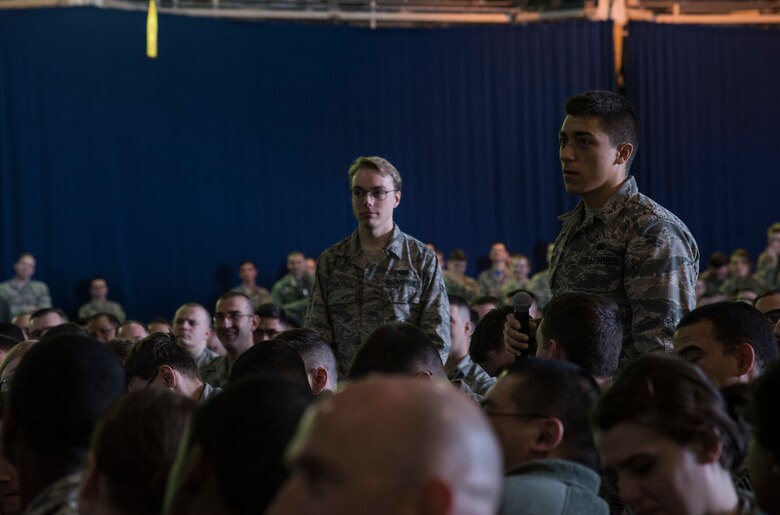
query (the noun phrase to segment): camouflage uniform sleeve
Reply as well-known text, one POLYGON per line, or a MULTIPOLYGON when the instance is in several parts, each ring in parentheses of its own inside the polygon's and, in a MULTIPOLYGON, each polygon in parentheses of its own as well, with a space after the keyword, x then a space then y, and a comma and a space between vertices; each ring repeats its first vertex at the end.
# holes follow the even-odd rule
POLYGON ((38 284, 38 288, 36 292, 36 300, 38 309, 44 308, 48 308, 52 307, 52 302, 48 288, 46 284, 42 282, 38 284))
POLYGON ((283 303, 281 296, 281 292, 284 286, 283 281, 284 280, 280 280, 275 283, 272 287, 270 298, 270 302, 281 306, 283 303))
POLYGON ((778 273, 777 259, 773 260, 771 256, 765 252, 762 252, 757 259, 757 267, 755 276, 769 288, 775 288, 780 287, 780 273, 778 273))
POLYGON ((421 297, 422 311, 419 327, 432 341, 438 350, 443 363, 448 360, 450 349, 450 320, 449 303, 441 270, 435 257, 423 263, 424 268, 421 272, 423 279, 423 289, 421 297))
POLYGON ((658 220, 645 225, 628 243, 625 260, 624 286, 632 312, 631 327, 634 350, 641 353, 658 350, 671 351, 673 333, 682 316, 695 307, 695 285, 698 274, 699 252, 695 241, 685 228, 668 220, 658 220))
POLYGON ((310 303, 305 314, 305 322, 303 326, 316 330, 319 334, 332 348, 334 344, 333 329, 324 295, 324 289, 327 285, 329 280, 329 269, 327 256, 321 255, 317 262, 315 280, 310 299, 310 303))

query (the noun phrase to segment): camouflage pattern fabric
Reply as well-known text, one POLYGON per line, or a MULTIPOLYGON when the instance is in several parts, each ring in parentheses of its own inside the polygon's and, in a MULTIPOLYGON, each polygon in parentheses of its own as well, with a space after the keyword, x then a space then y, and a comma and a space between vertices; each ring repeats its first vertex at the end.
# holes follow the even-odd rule
POLYGON ((318 259, 316 278, 305 326, 315 330, 333 347, 341 374, 347 371, 357 349, 370 333, 385 323, 396 320, 408 322, 418 327, 433 341, 444 363, 448 357, 450 346, 449 305, 441 272, 434 252, 419 241, 401 232, 396 225, 389 241, 384 250, 385 258, 379 263, 370 262, 360 247, 357 230, 345 239, 327 249, 318 259))
POLYGON ((732 277, 726 279, 722 284, 719 291, 727 296, 732 297, 739 291, 745 289, 754 291, 759 295, 767 291, 765 284, 759 280, 753 275, 742 278, 732 277))
POLYGON ((81 306, 78 311, 78 319, 85 320, 95 315, 106 313, 114 315, 118 319, 120 323, 124 323, 126 317, 125 313, 120 304, 112 301, 107 301, 99 303, 95 301, 92 301, 81 306))
POLYGON ((476 394, 483 397, 487 392, 495 383, 496 379, 487 374, 476 362, 475 364, 468 353, 458 364, 456 368, 447 374, 448 380, 453 381, 459 379, 469 386, 476 394))
POLYGON ((249 288, 243 284, 240 285, 235 287, 230 290, 232 292, 236 292, 245 295, 251 299, 253 304, 253 308, 256 309, 259 305, 271 302, 271 293, 265 288, 258 286, 254 289, 249 288))
POLYGON ((276 282, 272 288, 271 295, 271 302, 281 306, 293 319, 297 325, 301 325, 303 321, 304 313, 309 303, 309 297, 313 288, 313 279, 306 274, 299 280, 289 273, 276 282))
POLYGON ((11 317, 15 317, 26 312, 33 311, 44 308, 48 308, 52 306, 51 298, 46 284, 39 281, 30 281, 24 284, 20 284, 13 280, 11 280, 0 283, 0 296, 4 297, 10 306, 11 317))
POLYGON ((481 295, 480 289, 476 279, 465 275, 457 275, 445 270, 442 275, 444 279, 446 290, 449 295, 458 295, 470 303, 481 295))
POLYGON ((600 294, 614 300, 619 305, 624 333, 621 362, 648 351, 661 350, 671 351, 673 333, 681 317, 695 306, 695 285, 698 273, 699 252, 696 242, 685 224, 670 212, 639 192, 634 178, 629 176, 618 191, 596 213, 587 213, 581 201, 574 210, 560 217, 564 225, 555 243, 550 270, 550 284, 553 295, 570 291, 580 291, 600 294))
POLYGON ((537 299, 537 305, 540 310, 549 302, 552 296, 549 284, 549 268, 533 275, 530 279, 527 285, 527 289, 535 295, 537 299))
POLYGON ((218 356, 199 367, 199 373, 203 381, 209 384, 213 387, 218 388, 224 387, 227 383, 230 369, 226 356, 218 356))
POLYGON ((203 350, 197 358, 195 358, 196 364, 199 368, 203 366, 210 361, 218 357, 220 355, 206 347, 205 346, 203 350))
POLYGON ((771 256, 765 253, 761 253, 757 261, 757 268, 756 277, 769 289, 780 288, 780 259, 773 260, 771 256))
POLYGON ((77 501, 81 480, 82 472, 81 471, 63 477, 50 485, 44 490, 34 499, 30 503, 22 513, 24 515, 78 515, 78 509, 77 501))
POLYGON ((502 272, 490 268, 481 272, 478 276, 478 284, 483 295, 490 295, 501 299, 503 287, 511 282, 511 276, 506 270, 502 272))

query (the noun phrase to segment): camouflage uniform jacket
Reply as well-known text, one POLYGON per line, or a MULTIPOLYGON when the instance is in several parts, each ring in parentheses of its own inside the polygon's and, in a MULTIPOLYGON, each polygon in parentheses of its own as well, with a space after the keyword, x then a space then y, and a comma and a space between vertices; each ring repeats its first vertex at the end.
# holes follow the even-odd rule
POLYGON ((540 310, 549 302, 552 295, 549 284, 549 269, 546 269, 535 274, 531 277, 527 285, 527 289, 535 295, 537 300, 537 305, 540 310))
POLYGON ((764 252, 759 255, 757 262, 757 270, 756 274, 757 278, 763 282, 768 289, 780 288, 780 258, 773 260, 773 258, 764 252))
POLYGON ((445 270, 442 275, 444 279, 446 290, 449 295, 458 295, 470 303, 480 296, 480 290, 478 282, 474 278, 464 275, 455 275, 450 272, 445 270))
POLYGON ((22 515, 78 515, 77 501, 81 480, 82 472, 80 471, 75 473, 65 476, 50 485, 44 490, 34 499, 30 503, 22 513, 22 515))
POLYGON ((226 356, 217 356, 199 367, 199 374, 204 382, 207 383, 216 388, 226 386, 230 370, 230 367, 226 356))
POLYGON ((197 358, 195 358, 196 364, 199 368, 203 366, 210 361, 218 357, 220 355, 206 347, 205 346, 203 350, 197 358))
POLYGON ((300 280, 296 279, 293 275, 288 273, 283 278, 276 282, 272 288, 271 295, 271 302, 278 305, 282 306, 287 313, 299 324, 303 321, 304 312, 308 304, 313 285, 313 278, 305 274, 300 280))
POLYGON ((318 260, 311 305, 306 318, 306 326, 316 330, 333 347, 341 372, 346 372, 358 347, 371 332, 387 322, 397 320, 408 322, 418 327, 433 341, 444 363, 448 357, 450 346, 449 305, 441 272, 434 252, 419 241, 403 233, 396 225, 386 246, 384 259, 378 263, 370 262, 360 246, 357 230, 345 239, 325 250, 318 260))
POLYGON ((12 279, 7 281, 0 283, 0 295, 6 299, 10 307, 12 317, 31 311, 43 308, 48 308, 52 306, 51 298, 46 284, 39 281, 31 281, 21 284, 12 279))
POLYGON ((477 394, 484 397, 487 392, 495 383, 496 379, 487 374, 476 362, 475 364, 468 353, 458 364, 456 368, 447 374, 447 378, 451 381, 459 379, 465 383, 477 394))
POLYGON ((619 305, 624 333, 622 360, 653 350, 671 350, 673 333, 681 317, 695 306, 695 285, 698 272, 699 252, 696 242, 685 224, 670 212, 639 192, 634 178, 630 176, 596 213, 587 213, 582 201, 574 210, 560 217, 563 227, 555 242, 550 269, 550 284, 553 295, 569 291, 581 291, 600 294, 612 299, 619 305))
POLYGON ((513 281, 511 275, 506 269, 502 272, 490 268, 483 271, 478 275, 478 282, 482 295, 489 295, 497 298, 502 299, 503 287, 513 281))
POLYGON ((99 302, 91 301, 81 306, 78 311, 78 318, 84 320, 98 314, 106 313, 114 315, 118 319, 120 323, 124 323, 126 316, 120 304, 112 301, 99 302))

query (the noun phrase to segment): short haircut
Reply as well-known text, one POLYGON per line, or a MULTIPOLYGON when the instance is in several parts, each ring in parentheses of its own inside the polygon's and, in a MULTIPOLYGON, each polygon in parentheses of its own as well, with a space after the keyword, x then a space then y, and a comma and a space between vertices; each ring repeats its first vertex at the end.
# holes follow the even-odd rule
POLYGON ((249 264, 256 268, 256 266, 253 261, 249 260, 244 260, 239 263, 239 269, 245 265, 249 264))
POLYGON ((565 352, 568 360, 580 366, 594 376, 600 378, 611 378, 617 368, 622 345, 623 332, 619 309, 615 302, 605 297, 595 294, 580 292, 569 292, 553 296, 544 309, 541 330, 545 343, 551 339, 555 339, 565 352))
POLYGON ((768 236, 776 232, 780 232, 780 222, 776 222, 769 226, 769 227, 767 231, 768 236))
POLYGON ((295 256, 300 256, 305 259, 305 255, 304 253, 300 251, 295 250, 290 252, 289 252, 287 256, 289 260, 289 258, 295 256))
POLYGON ((599 470, 600 466, 599 458, 593 440, 588 418, 590 410, 599 395, 599 387, 589 372, 570 362, 555 360, 529 358, 516 361, 507 371, 507 376, 515 376, 522 380, 521 385, 510 395, 519 413, 542 414, 560 419, 564 427, 564 434, 562 444, 566 446, 566 459, 582 464, 594 470, 599 470))
POLYGON ((199 377, 198 368, 194 359, 186 349, 177 343, 176 337, 172 334, 155 333, 147 337, 135 343, 135 344, 125 358, 124 363, 125 372, 128 383, 135 378, 148 381, 157 373, 160 366, 167 365, 174 369, 186 377, 195 378, 199 377))
POLYGON ((96 276, 90 279, 90 287, 92 286, 92 282, 93 283, 96 281, 102 281, 106 283, 107 285, 107 281, 104 277, 100 276, 96 276))
POLYGON ((699 368, 672 354, 650 353, 641 356, 628 363, 597 401, 591 413, 591 423, 594 430, 608 431, 623 423, 632 423, 641 425, 684 446, 712 443, 712 438, 719 438, 722 444, 722 451, 719 460, 722 467, 733 472, 741 465, 744 458, 747 438, 744 429, 733 420, 720 393, 699 368))
POLYGON ((0 334, 0 351, 7 353, 9 351, 18 344, 21 342, 18 340, 9 336, 3 335, 5 334, 0 334))
POLYGON ((313 399, 310 389, 277 376, 270 375, 249 378, 230 385, 220 394, 207 401, 195 414, 190 435, 185 445, 187 449, 200 444, 207 460, 215 469, 214 473, 225 502, 234 515, 252 515, 263 512, 287 478, 289 473, 283 459, 285 450, 291 440, 304 410, 313 399))
POLYGON ((124 363, 124 361, 138 340, 128 339, 114 338, 109 341, 105 344, 108 348, 112 350, 120 361, 124 363))
POLYGON ((351 187, 355 174, 361 169, 368 169, 378 172, 380 176, 384 177, 388 176, 392 178, 394 188, 399 192, 402 188, 402 180, 400 175, 396 168, 388 161, 382 157, 374 156, 368 157, 360 156, 353 162, 348 171, 349 182, 351 187))
POLYGON ((468 319, 475 327, 478 322, 478 316, 476 312, 471 309, 471 307, 466 299, 458 295, 454 294, 448 294, 449 304, 467 312, 468 314, 468 319))
POLYGON ((633 147, 633 151, 625 169, 629 169, 639 147, 639 125, 635 111, 631 104, 624 96, 608 91, 589 91, 568 98, 565 103, 565 111, 567 115, 582 118, 596 118, 609 138, 611 145, 615 146, 621 143, 630 143, 633 147))
MULTIPOLYGON (((196 302, 189 302, 184 304, 183 304, 177 308, 176 313, 180 310, 185 308, 194 309, 200 309, 205 313, 206 317, 206 322, 210 329, 213 325, 212 317, 210 311, 204 306, 196 302)), ((176 316, 174 315, 174 321, 176 316)))
POLYGON ((255 313, 258 317, 276 319, 283 323, 288 324, 290 323, 289 318, 287 313, 280 305, 271 303, 265 303, 260 305, 256 308, 255 313))
POLYGON ((18 341, 24 341, 25 339, 24 333, 21 328, 11 323, 3 322, 5 323, 0 323, 0 335, 4 336, 9 337, 18 341))
POLYGON ((357 350, 348 374, 350 379, 354 380, 372 373, 390 374, 413 375, 421 368, 437 377, 445 377, 442 361, 438 352, 431 340, 417 327, 409 323, 398 321, 393 321, 384 324, 372 332, 357 350))
POLYGON ((112 504, 132 513, 161 513, 168 473, 176 457, 179 443, 190 423, 197 406, 196 402, 187 397, 168 390, 148 389, 129 393, 113 404, 95 430, 91 446, 97 468, 110 485, 107 494, 112 504))
POLYGON ((743 302, 735 301, 726 301, 705 305, 697 308, 683 316, 678 325, 677 329, 695 324, 699 322, 707 321, 711 323, 713 336, 724 348, 727 353, 733 352, 741 343, 746 342, 752 346, 756 357, 756 363, 759 373, 764 371, 770 363, 778 359, 778 349, 776 340, 773 333, 773 328, 768 324, 764 315, 753 306, 743 302))
POLYGON ((69 318, 68 317, 63 310, 53 307, 48 308, 44 308, 34 311, 30 316, 30 321, 48 314, 53 313, 58 315, 62 318, 63 322, 68 322, 69 318))
POLYGON ((38 339, 41 341, 49 340, 56 337, 67 334, 88 337, 89 335, 85 328, 73 322, 66 322, 47 330, 48 331, 38 339))
POLYGON ((775 363, 770 366, 765 373, 756 380, 753 385, 753 403, 749 410, 749 417, 753 427, 753 438, 763 447, 770 451, 773 459, 776 463, 780 462, 780 412, 777 408, 777 399, 780 394, 780 363, 775 363))
POLYGON ((494 296, 490 295, 484 295, 475 299, 471 304, 472 307, 478 305, 490 304, 494 304, 497 308, 502 306, 502 301, 498 298, 494 296))
POLYGON ((513 313, 513 308, 510 306, 502 306, 495 310, 488 312, 476 326, 471 338, 469 353, 473 361, 479 364, 484 362, 487 358, 487 353, 492 350, 495 351, 500 350, 503 346, 503 328, 507 314, 513 313))
POLYGON ((716 251, 709 256, 708 265, 711 268, 717 269, 727 265, 729 261, 728 257, 725 253, 720 251, 716 251))
POLYGON ((461 249, 454 249, 450 254, 448 260, 451 261, 467 261, 467 256, 465 252, 461 249))
POLYGON ((743 248, 738 248, 740 249, 737 249, 732 252, 730 257, 732 258, 736 257, 743 258, 749 263, 752 264, 752 259, 750 254, 747 250, 743 248))
POLYGON ((99 313, 89 317, 88 322, 99 319, 99 318, 104 317, 110 322, 115 329, 118 329, 121 324, 118 318, 114 314, 108 313, 99 313))
POLYGON ((228 382, 232 384, 241 379, 265 373, 276 373, 293 382, 310 387, 305 364, 302 358, 290 345, 279 339, 272 339, 252 346, 240 355, 236 360, 230 371, 228 382))
POLYGON ((81 466, 93 431, 97 423, 111 403, 123 395, 126 387, 122 367, 111 351, 99 343, 87 337, 71 335, 64 335, 47 341, 43 341, 31 346, 16 370, 8 401, 7 409, 14 414, 18 424, 18 428, 30 448, 40 455, 46 455, 75 470, 81 466))
POLYGON ((309 328, 303 328, 299 329, 292 329, 278 334, 275 339, 283 341, 292 347, 301 357, 308 370, 312 370, 318 367, 325 368, 335 384, 338 378, 338 369, 336 359, 333 351, 330 345, 321 337, 317 331, 309 328))
POLYGON ((222 294, 218 297, 217 304, 221 301, 227 300, 233 298, 240 298, 244 299, 248 308, 250 312, 254 313, 254 305, 252 300, 246 295, 242 293, 233 291, 229 291, 222 294))
POLYGON ((170 326, 171 326, 171 322, 166 318, 165 317, 157 316, 150 320, 149 324, 147 325, 147 329, 152 326, 150 325, 156 324, 164 324, 170 326))

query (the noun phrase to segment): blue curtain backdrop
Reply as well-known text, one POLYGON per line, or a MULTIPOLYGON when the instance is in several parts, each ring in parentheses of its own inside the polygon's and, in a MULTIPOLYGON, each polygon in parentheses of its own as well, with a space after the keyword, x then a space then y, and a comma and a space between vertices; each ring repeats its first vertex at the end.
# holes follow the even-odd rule
POLYGON ((624 71, 628 97, 638 109, 643 140, 637 158, 635 174, 641 189, 670 208, 688 224, 699 243, 704 268, 709 254, 717 250, 728 252, 745 246, 755 258, 766 245, 766 227, 780 219, 780 172, 777 167, 780 144, 780 30, 755 27, 719 27, 672 25, 632 22, 629 27, 624 71))
POLYGON ((269 286, 277 278, 288 250, 297 249, 315 255, 353 231, 346 169, 355 156, 377 154, 389 158, 404 175, 404 195, 395 217, 402 229, 447 251, 461 246, 473 257, 486 253, 492 240, 505 240, 512 250, 534 253, 558 233, 557 215, 574 205, 562 187, 557 159, 557 134, 562 118, 562 99, 583 89, 614 89, 611 24, 579 22, 515 27, 374 30, 331 26, 270 24, 160 16, 159 59, 145 58, 145 14, 81 8, 0 12, 0 191, 1 234, 0 271, 10 277, 16 254, 27 250, 39 257, 38 277, 51 285, 55 304, 72 313, 83 299, 84 281, 94 275, 107 276, 113 297, 123 302, 130 317, 146 320, 155 315, 171 316, 178 304, 194 300, 210 305, 218 294, 235 283, 238 260, 254 259, 260 268, 260 282, 269 286))

